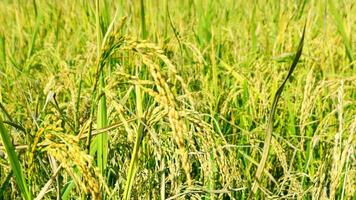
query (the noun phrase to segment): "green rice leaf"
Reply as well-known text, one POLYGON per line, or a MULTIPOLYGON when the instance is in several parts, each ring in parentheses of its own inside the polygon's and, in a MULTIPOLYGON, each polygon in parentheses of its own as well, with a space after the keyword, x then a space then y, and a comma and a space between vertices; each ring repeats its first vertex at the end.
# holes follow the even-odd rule
POLYGON ((15 149, 11 141, 11 138, 7 130, 4 126, 3 120, 2 119, 0 115, 0 133, 3 145, 4 145, 7 154, 8 160, 9 161, 15 177, 16 182, 20 190, 23 199, 29 200, 32 199, 32 196, 27 185, 23 170, 20 164, 17 153, 16 154, 15 149))
POLYGON ((286 83, 292 74, 298 63, 301 56, 304 44, 304 40, 306 25, 305 23, 301 39, 298 46, 297 52, 290 68, 287 76, 284 81, 280 86, 276 93, 275 93, 271 111, 268 120, 268 125, 267 127, 263 150, 261 159, 256 172, 255 176, 255 180, 252 187, 252 193, 256 193, 258 188, 257 185, 262 175, 262 173, 265 167, 269 152, 273 129, 274 118, 277 106, 278 103, 286 83))

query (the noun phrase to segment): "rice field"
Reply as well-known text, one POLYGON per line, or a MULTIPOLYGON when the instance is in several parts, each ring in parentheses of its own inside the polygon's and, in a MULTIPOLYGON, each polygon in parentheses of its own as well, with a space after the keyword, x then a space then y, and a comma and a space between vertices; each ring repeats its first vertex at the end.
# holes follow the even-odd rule
POLYGON ((157 0, 153 1, 135 0, 1 0, 0 8, 0 199, 125 199, 206 199, 356 199, 356 52, 356 2, 351 0, 240 1, 236 0, 157 0))

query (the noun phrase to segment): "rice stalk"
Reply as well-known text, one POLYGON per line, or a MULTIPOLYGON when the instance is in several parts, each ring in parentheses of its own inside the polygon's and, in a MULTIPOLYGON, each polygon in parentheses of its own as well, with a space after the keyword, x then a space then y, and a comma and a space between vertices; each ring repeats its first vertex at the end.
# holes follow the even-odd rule
POLYGON ((5 40, 5 36, 4 38, 3 34, 0 33, 0 58, 1 62, 0 64, 4 66, 6 65, 6 55, 5 40))
POLYGON ((120 23, 116 29, 114 29, 114 24, 116 20, 117 10, 113 20, 109 26, 107 31, 102 40, 101 41, 101 36, 99 24, 99 1, 97 0, 96 5, 97 45, 98 51, 96 77, 93 87, 92 94, 92 103, 90 118, 89 134, 87 143, 89 152, 93 155, 96 151, 97 155, 97 163, 102 174, 104 174, 107 164, 107 157, 109 149, 108 144, 108 133, 103 133, 98 136, 93 142, 92 148, 90 148, 91 139, 92 135, 92 122, 94 111, 94 105, 98 96, 99 100, 98 102, 97 117, 97 127, 102 128, 106 127, 108 123, 107 115, 106 100, 105 94, 103 92, 105 85, 105 78, 104 74, 103 69, 107 64, 108 59, 113 51, 120 46, 121 40, 116 41, 116 35, 123 25, 125 18, 121 19, 120 23))
POLYGON ((134 179, 135 175, 137 171, 138 165, 137 167, 139 157, 140 147, 141 147, 143 138, 145 134, 145 129, 144 125, 145 120, 143 118, 142 121, 139 126, 137 133, 138 133, 136 138, 132 154, 130 162, 130 165, 128 169, 127 175, 124 192, 123 195, 123 199, 126 200, 131 199, 131 192, 134 179))
POLYGON ((8 160, 11 166, 11 168, 15 177, 16 183, 20 190, 22 198, 27 200, 31 200, 32 199, 32 195, 27 184, 25 177, 24 172, 20 164, 20 162, 17 154, 12 143, 11 137, 9 133, 5 127, 4 126, 2 117, 0 115, 0 131, 2 142, 5 148, 7 154, 8 160))
POLYGON ((338 10, 335 7, 334 2, 333 0, 329 0, 328 3, 330 10, 331 14, 332 14, 335 21, 336 26, 338 31, 341 36, 346 50, 346 54, 351 64, 354 61, 352 48, 350 40, 347 35, 345 29, 342 18, 341 17, 338 10))
MULTIPOLYGON (((99 76, 99 85, 97 94, 100 94, 100 98, 98 103, 97 114, 97 127, 100 128, 106 127, 108 122, 107 115, 106 100, 105 93, 101 94, 105 86, 105 76, 103 71, 102 70, 99 76)), ((107 163, 108 145, 108 133, 104 133, 99 136, 97 136, 97 164, 99 168, 101 173, 104 175, 107 163)), ((97 47, 98 51, 97 55, 99 60, 101 53, 101 45, 102 41, 101 37, 100 20, 99 0, 96 0, 95 4, 96 12, 96 16, 95 14, 96 19, 97 41, 97 47)))

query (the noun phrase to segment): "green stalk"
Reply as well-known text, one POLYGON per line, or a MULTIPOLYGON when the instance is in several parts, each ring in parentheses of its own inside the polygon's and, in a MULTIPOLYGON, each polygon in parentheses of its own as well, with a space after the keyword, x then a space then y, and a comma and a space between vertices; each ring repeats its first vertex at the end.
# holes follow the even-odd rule
POLYGON ((28 50, 27 57, 28 58, 30 58, 34 51, 35 45, 35 44, 41 23, 42 17, 40 16, 38 17, 37 18, 35 28, 33 33, 32 36, 31 42, 28 50))
POLYGON ((346 33, 343 22, 338 10, 336 9, 334 4, 332 0, 330 0, 329 2, 328 0, 331 13, 332 14, 336 24, 338 32, 341 34, 346 51, 347 56, 351 64, 354 60, 352 50, 351 43, 346 33))
MULTIPOLYGON (((101 71, 100 74, 99 83, 99 87, 98 89, 100 97, 98 104, 97 117, 97 128, 102 128, 107 126, 107 116, 106 99, 105 94, 101 95, 102 91, 105 86, 105 77, 103 71, 101 71)), ((108 133, 104 133, 99 136, 96 137, 97 143, 97 164, 101 173, 104 174, 104 172, 106 168, 107 161, 108 147, 108 133)), ((96 0, 96 22, 97 40, 98 56, 97 54, 98 59, 100 59, 101 51, 101 44, 102 42, 100 26, 100 19, 99 0, 96 0)))
MULTIPOLYGON (((144 128, 142 123, 143 115, 143 100, 141 90, 139 86, 135 84, 136 102, 136 112, 139 126, 133 151, 127 176, 124 193, 123 195, 123 199, 126 200, 130 199, 131 195, 131 191, 133 182, 137 169, 137 165, 139 156, 139 152, 143 137, 144 128)), ((141 0, 140 4, 141 8, 141 22, 142 34, 142 38, 145 39, 147 34, 146 32, 145 21, 145 15, 144 4, 143 0, 141 0)), ((139 77, 140 72, 140 68, 138 65, 136 68, 136 76, 139 77)))
MULTIPOLYGON (((101 173, 104 175, 107 163, 108 145, 108 133, 104 133, 99 136, 95 137, 90 146, 90 154, 93 155, 97 152, 97 165, 101 173)), ((106 98, 103 92, 105 85, 105 75, 101 69, 99 76, 99 81, 98 79, 99 84, 97 90, 98 91, 93 90, 93 95, 99 98, 97 110, 97 128, 102 128, 107 126, 107 117, 106 98)), ((102 41, 102 37, 100 23, 99 0, 96 0, 95 4, 96 12, 96 23, 97 45, 97 53, 98 65, 101 66, 102 64, 100 60, 102 41)), ((93 106, 91 112, 94 113, 93 106)), ((94 98, 94 104, 96 98, 94 98)), ((91 136, 89 134, 89 139, 91 136)), ((94 89, 96 88, 94 85, 94 89)), ((90 138, 89 141, 90 143, 90 138)))
POLYGON ((14 147, 11 141, 11 137, 8 132, 3 123, 2 117, 0 115, 0 133, 3 145, 4 145, 11 168, 15 176, 15 179, 18 186, 20 190, 22 198, 26 200, 31 200, 32 196, 27 185, 25 177, 23 171, 22 167, 21 167, 19 159, 14 147))
MULTIPOLYGON (((139 86, 135 84, 136 102, 136 114, 138 119, 137 122, 139 125, 138 131, 136 137, 136 139, 129 168, 124 192, 123 197, 124 200, 126 200, 130 199, 132 186, 133 182, 137 169, 137 164, 139 156, 139 150, 140 148, 144 130, 142 125, 141 122, 143 115, 143 102, 141 90, 139 86)), ((136 76, 139 77, 140 68, 138 65, 136 68, 136 76)))
MULTIPOLYGON (((97 162, 99 169, 103 175, 106 168, 107 163, 108 145, 108 132, 98 135, 97 138, 97 162)), ((106 98, 103 94, 100 98, 98 107, 97 116, 97 126, 98 128, 102 128, 106 127, 108 123, 107 121, 107 117, 106 98)), ((104 79, 104 74, 102 73, 101 72, 99 86, 99 91, 100 91, 104 88, 105 84, 104 79)))
POLYGON ((76 112, 74 116, 75 118, 75 128, 74 128, 76 133, 80 132, 79 131, 79 123, 80 125, 79 116, 80 104, 80 100, 82 84, 82 75, 80 75, 79 85, 78 88, 75 107, 75 112, 76 112))
POLYGON ((141 21, 142 37, 144 39, 146 39, 147 35, 145 20, 145 14, 144 1, 142 0, 140 2, 141 17, 141 21))
POLYGON ((134 178, 137 171, 137 166, 139 157, 139 153, 142 142, 144 135, 144 130, 145 132, 144 126, 144 122, 142 122, 139 118, 140 122, 135 143, 130 163, 129 170, 127 176, 123 198, 124 200, 128 200, 131 199, 131 191, 133 183, 134 178))
POLYGON ((5 70, 6 62, 6 56, 5 43, 5 39, 4 35, 0 34, 0 62, 1 60, 0 64, 3 65, 3 66, 5 70))
POLYGON ((107 165, 108 145, 108 133, 106 132, 101 135, 96 137, 93 141, 91 141, 92 129, 92 124, 93 116, 95 111, 95 107, 96 99, 98 99, 97 118, 97 128, 102 128, 107 126, 108 122, 107 113, 106 100, 105 93, 102 91, 105 87, 105 75, 103 71, 103 67, 105 66, 104 60, 99 60, 101 59, 102 49, 106 43, 107 38, 113 28, 116 18, 118 10, 116 11, 115 16, 113 20, 109 26, 103 39, 102 40, 100 21, 99 14, 99 2, 100 1, 96 0, 96 21, 97 43, 97 60, 97 69, 96 78, 94 82, 92 94, 92 103, 90 114, 90 118, 89 133, 87 141, 88 146, 88 150, 91 156, 97 153, 97 165, 99 169, 103 176, 107 165))

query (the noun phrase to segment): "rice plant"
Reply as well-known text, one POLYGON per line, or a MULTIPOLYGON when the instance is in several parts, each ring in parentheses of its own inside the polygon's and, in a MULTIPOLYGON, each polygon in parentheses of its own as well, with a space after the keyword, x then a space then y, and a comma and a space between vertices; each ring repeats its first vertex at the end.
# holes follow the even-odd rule
POLYGON ((352 0, 332 1, 280 1, 184 0, 180 1, 108 0, 82 1, 2 0, 0 7, 0 199, 256 199, 354 199, 356 179, 355 143, 356 123, 356 77, 354 44, 356 16, 355 4, 352 0))

